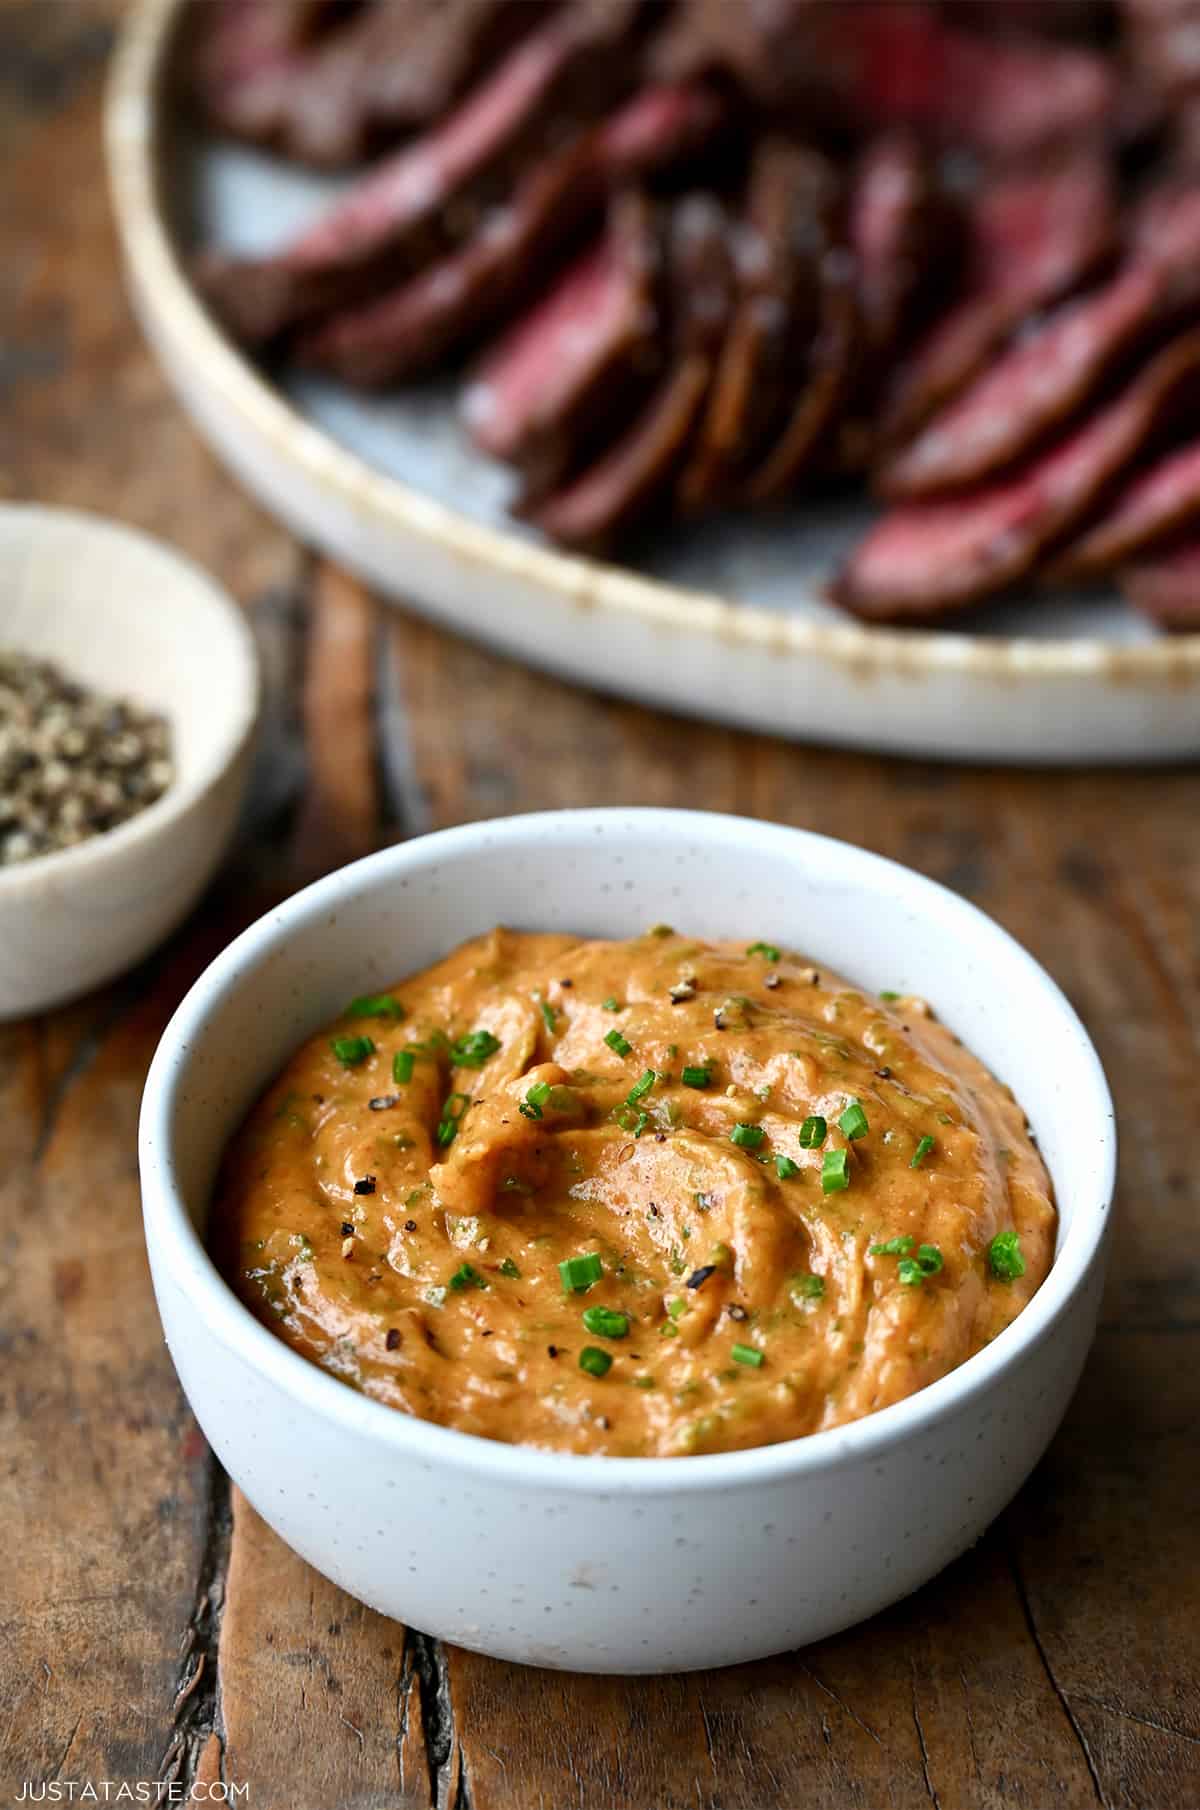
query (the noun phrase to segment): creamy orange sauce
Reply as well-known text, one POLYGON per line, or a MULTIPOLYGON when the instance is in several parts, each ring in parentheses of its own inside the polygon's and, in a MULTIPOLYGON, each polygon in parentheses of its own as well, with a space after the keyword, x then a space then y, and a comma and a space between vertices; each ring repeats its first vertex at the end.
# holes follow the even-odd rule
POLYGON ((618 1455, 686 1454, 770 1444, 856 1419, 925 1387, 980 1349, 1021 1311, 1049 1271, 1057 1226, 1051 1184, 1016 1101, 915 998, 883 1001, 771 945, 702 944, 661 928, 624 943, 496 930, 371 999, 304 1044, 254 1109, 226 1157, 212 1219, 218 1259, 245 1304, 294 1349, 345 1382, 406 1413, 490 1438, 557 1450, 618 1455))

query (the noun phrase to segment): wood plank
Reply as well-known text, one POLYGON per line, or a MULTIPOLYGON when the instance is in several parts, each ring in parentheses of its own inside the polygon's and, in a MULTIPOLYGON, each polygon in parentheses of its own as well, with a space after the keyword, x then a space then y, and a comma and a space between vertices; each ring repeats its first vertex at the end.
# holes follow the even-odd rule
POLYGON ((936 767, 796 748, 655 715, 536 676, 404 618, 392 629, 391 672, 417 756, 410 784, 436 823, 575 802, 684 804, 739 811, 842 836, 904 861, 968 895, 1013 930, 1055 974, 1095 1031, 1122 1110, 1126 1143, 1141 1151, 1137 1194, 1124 1201, 1102 1336, 1062 1433, 1031 1483, 980 1546, 908 1604, 800 1656, 691 1680, 591 1681, 530 1673, 515 1688, 508 1668, 463 1652, 448 1653, 452 1700, 474 1810, 510 1804, 718 1805, 893 1803, 1186 1804, 1200 1796, 1200 1642, 1186 1610, 1199 1581, 1192 1486, 1198 1403, 1180 1373, 1197 1374, 1200 1282, 1190 1248, 1200 1200, 1190 1158, 1200 981, 1196 931, 1200 862, 1192 835, 1200 788, 1196 774, 1045 775, 936 767))

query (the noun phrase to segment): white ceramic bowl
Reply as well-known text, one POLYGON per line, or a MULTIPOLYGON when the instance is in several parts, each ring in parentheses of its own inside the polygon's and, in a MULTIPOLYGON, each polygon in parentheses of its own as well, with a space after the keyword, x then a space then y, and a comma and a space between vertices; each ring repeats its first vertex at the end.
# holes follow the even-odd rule
POLYGON ((247 931, 198 980, 167 1029, 148 1078, 140 1130, 145 1225, 159 1309, 182 1384, 218 1456, 266 1520, 316 1568, 377 1609, 452 1641, 512 1660, 619 1673, 686 1669, 751 1659, 826 1636, 912 1591, 977 1538, 1043 1453, 1073 1390, 1095 1326, 1114 1175, 1115 1123, 1105 1080, 1086 1033, 1056 986, 1002 930, 957 896, 890 862, 825 838, 737 818, 650 809, 541 814, 454 829, 386 850, 312 885, 247 931), (420 967, 493 923, 594 935, 630 935, 664 919, 701 936, 773 937, 876 988, 920 990, 1025 1103, 1056 1183, 1062 1223, 1056 1265, 1025 1313, 982 1353, 919 1395, 854 1424, 770 1448, 689 1458, 629 1460, 540 1453, 421 1423, 356 1394, 296 1355, 248 1314, 215 1271, 202 1243, 210 1189, 222 1147, 253 1098, 301 1040, 337 1013, 346 998, 420 967))
POLYGON ((241 612, 213 580, 169 548, 119 524, 76 512, 28 505, 0 505, 0 645, 54 661, 70 678, 163 712, 172 723, 175 776, 164 796, 128 822, 73 848, 0 869, 0 1019, 41 1010, 98 985, 138 961, 181 920, 210 877, 232 833, 246 778, 260 691, 254 642, 241 612))

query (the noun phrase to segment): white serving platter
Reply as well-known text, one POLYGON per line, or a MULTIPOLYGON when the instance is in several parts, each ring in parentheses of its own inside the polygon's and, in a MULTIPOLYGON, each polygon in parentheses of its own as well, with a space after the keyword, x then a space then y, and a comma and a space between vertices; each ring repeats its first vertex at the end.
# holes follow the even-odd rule
POLYGON ((1200 755, 1200 636, 1158 636, 1112 594, 1065 596, 1039 591, 976 614, 954 631, 891 631, 854 624, 821 599, 820 581, 866 519, 858 507, 800 506, 774 518, 733 517, 656 537, 640 570, 559 554, 505 517, 506 475, 472 450, 459 425, 450 386, 369 399, 299 372, 267 377, 233 347, 209 317, 188 282, 182 249, 200 238, 251 251, 275 243, 320 208, 333 186, 263 155, 203 138, 182 124, 169 77, 177 28, 189 0, 136 0, 114 62, 105 128, 112 193, 134 304, 166 373, 198 427, 241 480, 297 533, 392 598, 525 661, 621 696, 798 739, 934 757, 1071 764, 1179 760, 1200 755))

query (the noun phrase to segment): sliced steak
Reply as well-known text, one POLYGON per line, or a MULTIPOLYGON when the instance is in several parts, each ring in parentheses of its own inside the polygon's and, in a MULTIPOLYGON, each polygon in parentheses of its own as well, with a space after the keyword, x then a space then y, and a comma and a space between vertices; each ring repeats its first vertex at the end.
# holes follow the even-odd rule
POLYGON ((264 76, 239 99, 240 135, 274 145, 289 155, 314 164, 335 165, 355 160, 402 134, 432 125, 476 78, 545 18, 553 0, 440 0, 376 0, 304 54, 264 76))
POLYGON ((636 193, 622 193, 613 201, 606 233, 512 329, 487 356, 465 394, 462 413, 476 445, 492 456, 520 465, 531 493, 541 494, 553 484, 603 426, 622 417, 653 381, 659 364, 657 293, 661 274, 660 242, 653 209, 636 193))
POLYGON ((1162 297, 1162 283, 1153 266, 1134 263, 1095 292, 1067 304, 1038 327, 1020 338, 915 437, 883 464, 877 476, 881 493, 895 499, 918 498, 970 487, 1016 461, 1074 414, 1096 391, 1106 376, 1147 337, 1162 297))
POLYGON ((948 27, 935 7, 912 0, 862 0, 857 4, 813 4, 813 0, 695 1, 681 10, 653 50, 659 72, 670 79, 687 79, 716 70, 735 80, 760 107, 809 122, 872 131, 905 125, 996 156, 1024 157, 1053 145, 1105 133, 1117 97, 1114 72, 1107 58, 1079 48, 1037 40, 992 39, 948 27))
POLYGON ((668 248, 668 277, 673 323, 671 367, 634 423, 580 474, 521 512, 553 540, 581 549, 599 550, 645 515, 666 492, 684 454, 712 378, 716 356, 733 306, 734 278, 727 217, 719 202, 709 195, 686 197, 672 212, 668 248))
POLYGON ((1056 557, 1045 576, 1052 582, 1076 582, 1113 570, 1174 535, 1180 529, 1200 518, 1200 440, 1193 440, 1170 451, 1134 475, 1106 505, 1101 516, 1056 557))
POLYGON ((886 514, 865 537, 830 587, 831 598, 853 613, 873 621, 922 622, 999 592, 1030 570, 1044 550, 1065 538, 1145 448, 1153 435, 1195 402, 1200 385, 1200 332, 1192 332, 1160 352, 1119 397, 1083 423, 1070 436, 1008 478, 954 499, 901 505, 886 514))
POLYGON ((240 136, 259 137, 259 117, 270 112, 281 89, 303 68, 308 41, 325 16, 337 12, 324 0, 210 0, 208 5, 191 8, 188 16, 187 71, 192 96, 208 118, 220 128, 240 136))
POLYGON ((875 361, 891 356, 908 331, 931 281, 953 264, 955 229, 934 160, 910 132, 893 132, 873 138, 860 159, 853 179, 848 214, 848 239, 856 261, 857 285, 864 348, 875 361))
POLYGON ((531 168, 506 206, 489 214, 464 245, 407 282, 362 305, 336 314, 297 342, 301 361, 334 372, 351 383, 374 386, 430 371, 469 342, 493 331, 533 296, 565 252, 586 235, 601 213, 608 189, 620 183, 650 178, 695 154, 717 131, 724 113, 716 94, 697 87, 646 89, 606 121, 531 168))
POLYGON ((1131 604, 1161 628, 1176 632, 1200 632, 1200 540, 1192 539, 1170 550, 1129 567, 1120 574, 1121 589, 1131 604))
POLYGON ((551 21, 518 45, 487 80, 427 136, 379 163, 336 202, 320 220, 279 253, 249 261, 211 252, 197 261, 198 284, 232 335, 248 344, 263 344, 297 323, 363 297, 382 284, 416 272, 452 243, 451 203, 464 219, 507 189, 512 170, 522 157, 553 140, 559 119, 585 86, 597 111, 611 98, 606 78, 617 77, 618 57, 617 15, 627 26, 633 0, 615 0, 611 21, 590 38, 584 24, 598 16, 592 7, 582 23, 575 10, 551 21))
POLYGON ((735 239, 739 295, 697 438, 679 482, 679 501, 691 512, 737 492, 743 480, 756 471, 790 420, 790 404, 821 321, 822 268, 835 237, 840 185, 829 163, 819 154, 773 137, 758 146, 751 171, 745 219, 735 239))
POLYGON ((985 184, 969 209, 965 296, 944 314, 895 374, 884 406, 882 437, 897 442, 906 439, 971 380, 1022 319, 1072 292, 1107 262, 1116 247, 1116 203, 1111 169, 1104 158, 1090 152, 1056 161, 1050 168, 1007 175, 985 184))

